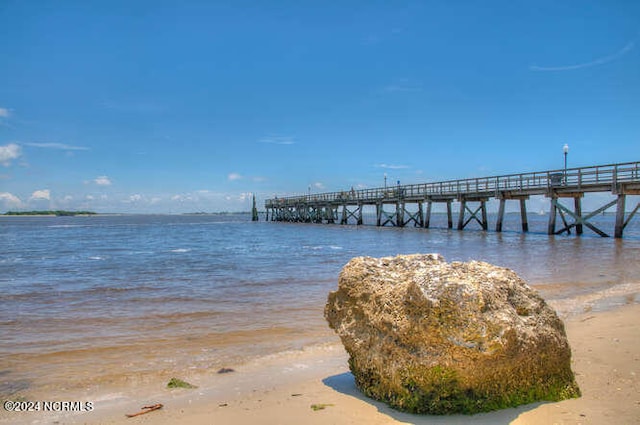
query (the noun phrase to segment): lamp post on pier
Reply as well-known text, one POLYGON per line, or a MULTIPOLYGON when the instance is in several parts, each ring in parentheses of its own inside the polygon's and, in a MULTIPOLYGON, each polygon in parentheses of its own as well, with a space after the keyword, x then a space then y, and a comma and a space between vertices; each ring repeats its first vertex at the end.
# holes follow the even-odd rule
POLYGON ((569 150, 569 148, 568 144, 565 143, 563 147, 564 159, 564 179, 565 185, 567 182, 567 158, 569 150))
POLYGON ((384 173, 384 188, 386 192, 387 186, 387 173, 384 173))

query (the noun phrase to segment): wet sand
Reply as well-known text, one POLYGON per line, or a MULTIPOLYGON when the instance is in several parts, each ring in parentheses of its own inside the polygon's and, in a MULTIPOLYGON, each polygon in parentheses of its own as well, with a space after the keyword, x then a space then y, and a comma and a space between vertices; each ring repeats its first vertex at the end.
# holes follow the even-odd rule
POLYGON ((553 403, 541 403, 472 416, 418 416, 397 412, 360 394, 347 367, 347 355, 338 342, 305 350, 276 355, 239 367, 235 372, 200 378, 197 389, 145 389, 135 393, 115 394, 109 399, 95 401, 93 412, 67 415, 37 412, 7 415, 4 411, 0 416, 0 423, 117 424, 247 424, 393 424, 397 423, 432 424, 640 424, 640 325, 640 305, 632 304, 601 312, 591 311, 563 318, 573 353, 573 368, 583 394, 582 398, 553 403), (134 418, 126 418, 124 414, 138 412, 141 406, 162 403, 162 409, 134 418), (322 410, 312 410, 311 405, 325 405, 322 410))

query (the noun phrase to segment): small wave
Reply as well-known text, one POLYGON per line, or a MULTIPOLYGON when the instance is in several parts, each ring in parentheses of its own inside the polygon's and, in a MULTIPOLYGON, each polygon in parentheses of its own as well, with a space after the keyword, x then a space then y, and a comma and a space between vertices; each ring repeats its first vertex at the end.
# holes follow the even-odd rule
POLYGON ((88 257, 89 259, 94 260, 101 261, 99 260, 104 260, 105 258, 106 257, 98 256, 92 256, 88 257))
POLYGON ((325 247, 321 246, 312 246, 307 245, 303 246, 303 249, 317 250, 321 250, 325 247))
POLYGON ((575 296, 571 296, 559 299, 549 300, 549 304, 561 314, 564 315, 577 314, 590 311, 598 307, 601 309, 610 309, 616 306, 616 299, 621 299, 626 300, 625 303, 635 303, 640 290, 640 282, 629 282, 627 283, 617 284, 605 289, 575 296))
POLYGON ((170 252, 177 253, 186 253, 191 251, 191 249, 183 248, 180 248, 176 249, 170 250, 170 252))
POLYGON ((341 246, 335 245, 305 245, 304 244, 303 249, 314 250, 322 250, 326 249, 335 250, 341 250, 345 249, 341 246))
POLYGON ((129 255, 145 255, 154 254, 154 251, 132 251, 127 253, 129 255))

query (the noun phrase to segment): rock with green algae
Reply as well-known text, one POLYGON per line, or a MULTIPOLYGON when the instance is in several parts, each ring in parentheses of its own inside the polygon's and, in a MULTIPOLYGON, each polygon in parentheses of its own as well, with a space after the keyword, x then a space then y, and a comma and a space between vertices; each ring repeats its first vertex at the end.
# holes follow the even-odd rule
POLYGON ((198 387, 194 385, 175 377, 171 378, 167 385, 167 388, 180 388, 193 389, 198 387))
POLYGON ((325 315, 331 328, 337 332, 350 356, 349 365, 358 386, 367 396, 380 400, 399 410, 415 413, 436 414, 463 413, 472 414, 541 401, 557 401, 581 396, 570 366, 571 353, 562 322, 546 302, 513 271, 478 261, 448 263, 438 254, 417 254, 382 258, 359 257, 351 260, 340 272, 338 290, 329 294, 325 315))

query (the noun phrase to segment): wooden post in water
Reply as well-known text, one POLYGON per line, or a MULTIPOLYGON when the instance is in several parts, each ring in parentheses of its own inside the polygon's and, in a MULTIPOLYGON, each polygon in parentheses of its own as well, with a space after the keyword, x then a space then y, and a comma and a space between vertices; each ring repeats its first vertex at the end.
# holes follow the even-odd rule
POLYGON ((459 230, 463 230, 464 226, 464 221, 466 205, 466 200, 463 198, 459 200, 460 204, 460 208, 458 222, 457 229, 459 230))
MULTIPOLYGON (((582 217, 581 204, 581 197, 577 196, 575 197, 574 198, 574 211, 576 216, 578 217, 582 217)), ((582 235, 583 233, 583 227, 582 223, 578 221, 575 227, 576 227, 576 231, 577 235, 582 235)))
POLYGON ((555 234, 556 219, 557 209, 555 202, 556 201, 556 197, 552 195, 550 198, 551 202, 550 203, 550 210, 548 226, 548 234, 551 235, 555 234))
POLYGON ((529 197, 525 198, 520 198, 520 205, 521 221, 522 231, 524 232, 528 232, 529 228, 528 227, 528 223, 526 207, 526 200, 529 197))
POLYGON ((488 230, 487 210, 486 209, 486 201, 482 199, 481 204, 482 221, 481 226, 485 232, 486 231, 488 230))
POLYGON ((426 215, 424 223, 424 227, 427 228, 429 228, 430 224, 430 218, 431 214, 432 202, 430 201, 428 201, 427 206, 426 215))
POLYGON ((448 228, 451 229, 453 228, 453 222, 452 213, 451 200, 447 200, 447 210, 448 224, 448 228))
POLYGON ((363 203, 360 202, 358 205, 358 214, 357 223, 358 225, 362 225, 363 223, 363 203))
POLYGON ((422 202, 418 202, 418 220, 416 224, 416 226, 420 227, 424 227, 424 219, 423 208, 423 204, 422 202))
POLYGON ((505 210, 506 199, 504 198, 500 198, 499 203, 499 207, 496 225, 496 232, 501 232, 502 230, 503 225, 503 221, 505 210))
POLYGON ((382 208, 382 204, 383 203, 380 202, 376 203, 376 226, 380 227, 381 225, 382 208))
POLYGON ((252 221, 257 221, 259 220, 258 211, 256 205, 256 201, 255 194, 253 195, 252 208, 252 221))
POLYGON ((622 238, 623 232, 625 225, 625 201, 626 195, 623 193, 619 193, 617 198, 616 217, 614 236, 616 238, 622 238))
POLYGON ((404 203, 400 203, 400 201, 396 202, 396 226, 399 227, 404 227, 404 203))

